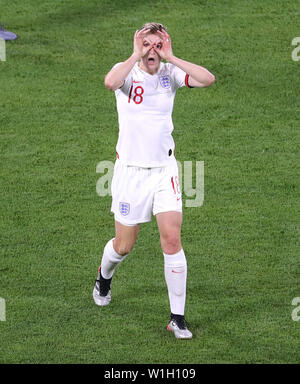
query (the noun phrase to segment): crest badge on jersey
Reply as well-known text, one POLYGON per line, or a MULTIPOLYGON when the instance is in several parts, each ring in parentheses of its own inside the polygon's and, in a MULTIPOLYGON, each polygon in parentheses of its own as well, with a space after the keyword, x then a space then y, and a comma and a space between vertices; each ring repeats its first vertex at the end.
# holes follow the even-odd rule
POLYGON ((171 84, 170 80, 170 76, 168 75, 164 75, 159 77, 161 86, 166 89, 170 88, 171 84))
POLYGON ((119 209, 120 213, 124 216, 127 216, 129 214, 130 210, 130 204, 125 202, 120 202, 119 205, 119 209))

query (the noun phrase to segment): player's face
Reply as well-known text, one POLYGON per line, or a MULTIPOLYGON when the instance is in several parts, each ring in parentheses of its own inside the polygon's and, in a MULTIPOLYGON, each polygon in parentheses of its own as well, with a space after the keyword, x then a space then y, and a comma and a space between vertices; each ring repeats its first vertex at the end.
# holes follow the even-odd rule
MULTIPOLYGON (((156 52, 153 47, 152 47, 142 59, 142 64, 145 70, 150 73, 156 73, 158 70, 160 65, 161 59, 161 58, 156 52)), ((154 43, 156 47, 157 50, 161 49, 162 45, 162 42, 158 35, 154 34, 148 34, 144 39, 143 43, 145 47, 146 47, 154 43)))

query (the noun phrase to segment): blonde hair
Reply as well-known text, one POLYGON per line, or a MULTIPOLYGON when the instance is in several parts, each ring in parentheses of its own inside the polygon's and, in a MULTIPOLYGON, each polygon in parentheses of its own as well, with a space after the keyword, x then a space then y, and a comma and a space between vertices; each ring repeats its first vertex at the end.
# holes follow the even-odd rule
POLYGON ((153 34, 159 31, 161 32, 163 30, 167 31, 167 27, 160 23, 152 22, 148 22, 143 25, 141 29, 145 28, 147 30, 151 30, 149 31, 153 34))

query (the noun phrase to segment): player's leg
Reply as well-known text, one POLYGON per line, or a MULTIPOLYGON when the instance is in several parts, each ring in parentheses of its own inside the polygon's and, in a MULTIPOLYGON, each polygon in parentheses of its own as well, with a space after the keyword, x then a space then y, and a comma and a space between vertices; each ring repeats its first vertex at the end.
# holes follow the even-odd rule
POLYGON ((137 167, 123 165, 118 159, 115 164, 113 177, 111 186, 112 194, 112 205, 111 210, 114 214, 115 220, 115 237, 108 242, 105 247, 93 294, 96 304, 101 305, 108 305, 111 299, 110 294, 110 286, 113 275, 116 268, 126 257, 128 253, 132 250, 139 232, 139 224, 144 222, 151 221, 152 211, 153 192, 150 187, 153 183, 149 179, 149 170, 137 167))
POLYGON ((171 313, 182 316, 184 315, 186 294, 187 265, 185 255, 181 245, 181 233, 182 213, 178 212, 164 212, 156 215, 157 222, 160 234, 160 240, 164 258, 164 265, 166 284, 167 284, 170 303, 171 313))
POLYGON ((164 262, 165 278, 168 289, 171 313, 170 323, 168 325, 168 330, 174 332, 176 338, 183 339, 188 339, 192 337, 192 333, 186 328, 184 317, 186 294, 187 266, 186 258, 181 243, 181 234, 182 214, 181 212, 170 211, 156 214, 157 222, 160 234, 160 240, 162 249, 164 256, 164 262))
POLYGON ((133 226, 124 225, 117 221, 115 221, 115 238, 112 239, 105 245, 100 267, 99 266, 98 274, 93 293, 94 300, 97 305, 102 306, 108 305, 111 300, 110 288, 113 275, 115 270, 133 248, 137 238, 139 230, 139 225, 131 225, 133 226))
POLYGON ((133 248, 137 238, 139 230, 139 225, 127 226, 129 225, 124 225, 117 221, 115 221, 115 238, 111 239, 105 246, 103 255, 101 263, 101 272, 102 276, 106 279, 111 279, 117 266, 125 259, 128 254, 133 248))
POLYGON ((174 254, 180 251, 182 247, 181 244, 181 234, 182 212, 170 211, 168 212, 164 212, 156 214, 156 218, 159 230, 161 246, 164 253, 169 254, 174 254))
POLYGON ((115 251, 119 253, 121 255, 125 255, 129 253, 132 249, 133 248, 137 238, 140 226, 138 225, 140 224, 134 225, 124 225, 117 221, 115 221, 115 232, 114 247, 115 251))

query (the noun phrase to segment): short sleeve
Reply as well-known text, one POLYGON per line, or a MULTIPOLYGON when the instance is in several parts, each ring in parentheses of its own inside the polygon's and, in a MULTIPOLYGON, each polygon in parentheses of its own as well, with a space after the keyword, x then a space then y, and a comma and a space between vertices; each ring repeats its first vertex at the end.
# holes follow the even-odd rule
POLYGON ((170 70, 171 76, 175 85, 175 89, 177 89, 186 86, 190 88, 194 88, 192 87, 190 87, 188 81, 189 75, 187 74, 182 70, 178 67, 172 64, 171 65, 170 70))
MULTIPOLYGON (((114 92, 118 92, 121 91, 128 95, 129 91, 129 90, 132 84, 132 72, 130 72, 126 78, 123 85, 118 89, 114 92)), ((123 62, 120 62, 116 64, 111 68, 113 69, 120 65, 123 62)))

